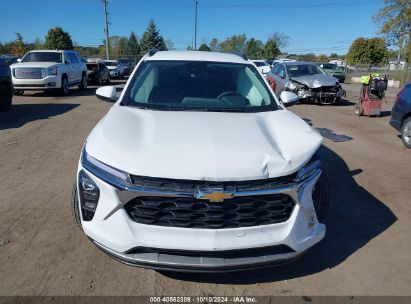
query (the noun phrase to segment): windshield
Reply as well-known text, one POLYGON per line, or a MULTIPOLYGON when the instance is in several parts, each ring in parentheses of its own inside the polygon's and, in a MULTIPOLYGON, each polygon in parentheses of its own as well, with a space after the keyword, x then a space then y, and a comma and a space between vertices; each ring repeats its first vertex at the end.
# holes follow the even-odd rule
POLYGON ((63 62, 62 58, 62 54, 58 52, 30 52, 25 55, 21 61, 22 62, 48 62, 61 63, 63 62))
POLYGON ((176 110, 223 111, 256 112, 274 110, 278 109, 277 104, 270 93, 269 89, 253 65, 211 62, 163 61, 145 61, 139 67, 137 72, 131 81, 124 95, 122 103, 129 106, 135 106, 150 109, 178 111, 176 110))
POLYGON ((116 66, 114 67, 118 66, 118 63, 116 62, 110 62, 104 61, 103 63, 107 66, 116 66))
POLYGON ((89 70, 98 69, 98 64, 91 63, 87 63, 87 69, 89 70))
POLYGON ((334 70, 336 70, 340 68, 335 64, 323 64, 323 68, 325 69, 334 70))
POLYGON ((287 65, 287 71, 289 75, 289 77, 294 77, 307 76, 319 74, 324 74, 324 72, 318 66, 311 64, 305 64, 301 65, 287 65))
POLYGON ((254 62, 254 63, 257 67, 266 66, 268 65, 264 62, 254 62))

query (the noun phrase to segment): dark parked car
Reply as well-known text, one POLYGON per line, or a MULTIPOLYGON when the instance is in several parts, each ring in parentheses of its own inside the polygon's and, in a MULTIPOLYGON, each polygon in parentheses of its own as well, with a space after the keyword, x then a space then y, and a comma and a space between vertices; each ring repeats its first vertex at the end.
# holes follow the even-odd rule
POLYGON ((342 67, 332 63, 319 63, 318 65, 330 75, 338 79, 340 83, 344 83, 345 81, 346 75, 342 67))
POLYGON ((10 69, 9 65, 4 63, 2 59, 0 57, 0 111, 4 111, 10 109, 12 103, 13 93, 13 86, 12 82, 10 69))
POLYGON ((104 82, 107 84, 110 83, 110 74, 108 68, 102 63, 87 63, 87 78, 89 83, 100 85, 104 82))
POLYGON ((9 65, 9 66, 18 62, 18 57, 11 55, 1 55, 0 57, 0 61, 1 63, 9 65))
POLYGON ((397 98, 392 110, 390 124, 396 129, 401 132, 401 137, 403 142, 406 147, 411 149, 411 83, 409 83, 397 94, 397 98))

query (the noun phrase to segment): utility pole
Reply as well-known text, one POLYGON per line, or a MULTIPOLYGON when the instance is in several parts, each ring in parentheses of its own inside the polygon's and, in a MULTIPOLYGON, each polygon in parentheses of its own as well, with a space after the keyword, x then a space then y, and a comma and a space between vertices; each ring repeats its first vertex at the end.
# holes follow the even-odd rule
POLYGON ((195 1, 195 31, 194 46, 194 50, 197 50, 197 18, 198 6, 198 2, 200 1, 195 1))
POLYGON ((108 60, 110 59, 109 42, 109 34, 108 21, 108 17, 107 8, 108 0, 100 0, 102 1, 104 6, 105 24, 105 32, 106 40, 105 38, 106 54, 106 59, 108 60))

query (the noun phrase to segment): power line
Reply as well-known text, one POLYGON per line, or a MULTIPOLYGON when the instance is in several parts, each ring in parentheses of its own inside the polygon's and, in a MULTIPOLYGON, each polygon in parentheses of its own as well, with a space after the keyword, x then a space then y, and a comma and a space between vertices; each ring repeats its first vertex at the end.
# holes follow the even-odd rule
POLYGON ((361 6, 369 4, 376 4, 376 0, 364 0, 362 1, 346 2, 340 1, 329 1, 313 3, 312 1, 303 4, 301 3, 289 3, 263 4, 211 4, 202 6, 205 8, 216 8, 237 9, 272 9, 295 8, 293 9, 302 8, 315 8, 322 7, 320 8, 333 7, 344 7, 361 6))

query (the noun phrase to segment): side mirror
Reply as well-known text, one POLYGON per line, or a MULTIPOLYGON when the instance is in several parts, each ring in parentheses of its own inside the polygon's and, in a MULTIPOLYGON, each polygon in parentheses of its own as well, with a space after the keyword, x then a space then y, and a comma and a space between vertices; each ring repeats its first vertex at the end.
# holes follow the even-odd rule
POLYGON ((286 75, 285 77, 285 73, 280 73, 279 76, 280 78, 285 79, 286 75))
POLYGON ((20 58, 18 58, 17 61, 17 63, 20 63, 22 59, 20 58))
POLYGON ((100 99, 107 102, 115 102, 119 99, 116 96, 117 88, 114 86, 103 86, 105 87, 101 87, 96 90, 96 97, 100 99))
POLYGON ((65 60, 65 64, 69 64, 69 61, 65 60))
POLYGON ((280 99, 281 101, 286 107, 291 106, 299 102, 299 97, 294 93, 287 91, 282 91, 280 95, 280 99))

